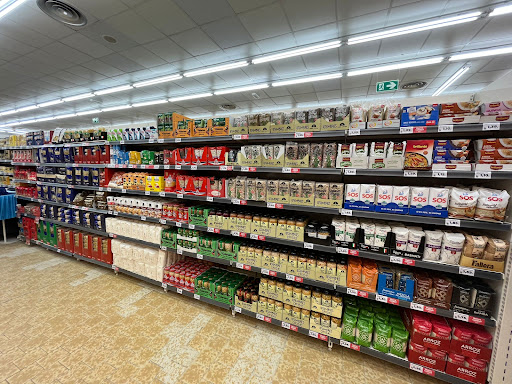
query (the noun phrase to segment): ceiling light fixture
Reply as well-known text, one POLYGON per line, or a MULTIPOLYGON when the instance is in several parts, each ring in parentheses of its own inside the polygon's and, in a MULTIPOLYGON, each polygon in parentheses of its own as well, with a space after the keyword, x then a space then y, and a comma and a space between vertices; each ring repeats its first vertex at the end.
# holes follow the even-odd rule
POLYGON ((503 6, 495 8, 489 15, 490 16, 497 16, 505 14, 512 13, 512 5, 505 5, 507 6, 503 6))
POLYGON ((320 44, 302 48, 280 53, 264 56, 258 57, 252 60, 252 64, 258 64, 262 63, 301 55, 331 49, 337 48, 341 46, 341 40, 337 40, 328 43, 320 44))
POLYGON ((175 75, 171 75, 153 79, 148 80, 139 82, 133 84, 133 87, 138 88, 152 85, 181 79, 183 77, 182 76, 178 74, 173 74, 175 75))
POLYGON ((186 77, 191 77, 210 73, 223 71, 231 69, 243 67, 248 65, 250 64, 246 61, 242 61, 238 62, 222 65, 210 67, 192 71, 186 72, 183 75, 186 77))
POLYGON ((30 119, 28 120, 20 121, 14 124, 20 125, 25 124, 31 124, 37 122, 37 119, 30 119))
POLYGON ((18 111, 14 109, 12 110, 5 111, 1 113, 0 112, 0 116, 8 115, 13 114, 17 112, 18 111))
POLYGON ((169 102, 174 102, 184 100, 194 99, 199 98, 203 98, 213 96, 213 94, 211 93, 200 93, 202 94, 197 94, 193 95, 185 96, 171 98, 170 97, 169 102))
POLYGON ((0 0, 0 19, 15 9, 27 0, 0 0))
POLYGON ((364 69, 351 71, 347 72, 347 76, 354 76, 373 73, 382 72, 399 69, 415 67, 434 64, 440 63, 445 59, 442 57, 437 57, 435 58, 397 63, 389 65, 376 67, 372 67, 364 69))
POLYGON ((137 107, 147 106, 152 105, 154 105, 166 103, 169 101, 166 99, 160 99, 158 100, 157 100, 132 104, 132 107, 136 108, 137 107))
POLYGON ((41 108, 58 104, 65 102, 61 99, 58 99, 54 100, 46 102, 37 105, 41 108))
POLYGON ((491 56, 497 55, 508 54, 512 53, 512 47, 501 48, 484 50, 475 51, 467 53, 458 54, 456 55, 450 56, 449 61, 465 60, 475 58, 491 56))
POLYGON ((95 95, 103 95, 118 92, 126 90, 133 88, 132 85, 125 85, 121 86, 110 88, 105 89, 97 91, 94 92, 95 95))
POLYGON ((101 113, 102 112, 101 109, 97 109, 93 110, 89 110, 76 113, 77 116, 81 116, 93 114, 97 113, 101 113))
POLYGON ((317 76, 288 80, 280 81, 272 83, 272 87, 276 87, 304 83, 332 79, 341 78, 343 73, 339 72, 337 73, 317 76))
POLYGON ((66 114, 54 116, 54 118, 55 120, 60 119, 72 117, 76 116, 75 112, 70 114, 66 114))
POLYGON ((214 92, 215 95, 220 95, 232 93, 249 91, 252 90, 268 88, 270 84, 265 83, 265 84, 252 85, 250 86, 234 88, 217 91, 214 92))
POLYGON ((346 44, 351 45, 370 41, 383 39, 397 36, 407 34, 428 30, 440 28, 452 25, 474 21, 483 13, 481 12, 473 12, 469 13, 451 17, 443 18, 428 22, 410 25, 403 27, 386 30, 379 32, 363 35, 357 37, 349 38, 346 44))
POLYGON ((41 122, 53 120, 56 118, 52 116, 50 117, 49 117, 37 119, 37 122, 41 122))
POLYGON ((94 93, 85 93, 83 94, 77 95, 69 97, 63 98, 63 101, 66 102, 74 101, 83 99, 91 97, 94 97, 94 93))
POLYGON ((432 96, 437 96, 444 92, 444 91, 458 79, 471 68, 471 64, 468 63, 461 68, 453 75, 432 94, 432 96))
POLYGON ((102 109, 102 112, 106 112, 119 110, 131 108, 133 106, 128 104, 129 105, 124 105, 113 107, 102 109))
POLYGON ((30 105, 32 106, 28 106, 21 108, 17 109, 16 112, 23 112, 39 108, 39 106, 37 105, 30 105))

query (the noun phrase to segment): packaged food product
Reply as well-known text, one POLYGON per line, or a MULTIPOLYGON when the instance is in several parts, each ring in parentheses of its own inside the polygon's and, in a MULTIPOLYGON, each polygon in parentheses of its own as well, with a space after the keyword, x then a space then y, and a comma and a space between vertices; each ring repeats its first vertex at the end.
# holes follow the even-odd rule
POLYGON ((479 191, 472 191, 455 187, 451 188, 450 195, 448 213, 450 217, 459 218, 473 218, 475 214, 477 202, 479 195, 479 191))
POLYGON ((346 184, 345 189, 346 187, 345 194, 345 201, 353 202, 360 201, 361 201, 361 184, 346 184))
POLYGON ((448 204, 449 188, 436 188, 432 187, 429 190, 428 206, 429 205, 439 210, 444 210, 448 208, 448 204))
POLYGON ((425 246, 424 251, 423 260, 432 261, 438 261, 440 258, 442 241, 443 237, 443 232, 439 231, 430 231, 426 230, 425 233, 425 246))
POLYGON ((310 147, 310 165, 308 165, 312 168, 319 168, 322 166, 322 162, 323 144, 319 143, 312 143, 310 147))
POLYGON ((384 112, 384 105, 374 105, 369 108, 367 114, 367 120, 368 122, 373 121, 381 121, 383 120, 384 112))
POLYGON ((512 100, 505 100, 507 101, 502 101, 486 103, 482 104, 481 111, 482 115, 488 116, 491 115, 508 115, 512 114, 512 100))
POLYGON ((428 204, 429 204, 429 198, 430 188, 426 187, 412 187, 411 190, 411 207, 417 208, 421 208, 428 204))
POLYGON ((337 148, 337 144, 335 143, 324 143, 323 145, 322 164, 322 168, 335 168, 336 166, 336 158, 337 154, 336 152, 337 148))
POLYGON ((392 202, 393 198, 393 186, 385 185, 378 185, 377 188, 377 194, 376 203, 379 205, 386 205, 392 202))
POLYGON ((426 233, 421 230, 413 229, 409 229, 409 233, 407 245, 407 251, 410 252, 419 252, 419 248, 422 240, 425 234, 426 233))
POLYGON ((505 217, 507 207, 510 196, 506 190, 497 190, 480 188, 478 191, 478 199, 475 214, 475 218, 479 220, 492 221, 503 221, 505 217))
POLYGON ((352 105, 350 106, 351 112, 351 122, 365 122, 366 120, 366 112, 362 106, 360 105, 352 105))
POLYGON ((392 202, 396 204, 397 204, 397 206, 401 208, 405 208, 409 206, 409 201, 410 187, 408 186, 393 186, 393 193, 392 202))
POLYGON ((434 140, 408 140, 406 145, 405 154, 404 169, 422 169, 427 170, 431 168, 432 163, 432 159, 434 144, 434 140))
POLYGON ((374 204, 375 200, 375 184, 361 184, 360 189, 360 201, 368 205, 370 204, 374 204))
POLYGON ((485 248, 487 244, 488 238, 485 236, 481 236, 475 235, 465 234, 466 239, 464 247, 463 254, 466 257, 474 258, 479 259, 483 258, 485 248))
POLYGON ((375 229, 374 246, 383 247, 387 246, 386 245, 386 240, 389 232, 391 232, 391 228, 389 225, 385 224, 376 223, 375 225, 375 229))
POLYGON ((441 250, 440 261, 447 264, 451 264, 458 265, 460 258, 464 246, 465 236, 461 233, 455 233, 445 232, 443 236, 443 241, 441 250))
POLYGON ((401 120, 401 126, 407 127, 410 126, 430 126, 437 125, 438 120, 439 116, 439 106, 436 104, 429 105, 424 105, 403 107, 402 111, 401 120))
POLYGON ((475 101, 473 102, 445 103, 440 105, 440 115, 443 117, 463 116, 474 115, 478 115, 479 113, 480 101, 475 101))
POLYGON ((384 119, 387 120, 391 120, 400 119, 401 109, 401 105, 399 104, 391 104, 387 106, 385 113, 384 119))
POLYGON ((408 240, 409 234, 409 230, 405 227, 392 227, 392 231, 395 235, 396 239, 396 243, 395 247, 397 250, 401 250, 406 251, 407 247, 408 240))
POLYGON ((484 252, 483 259, 487 260, 498 261, 504 261, 508 253, 510 244, 509 241, 502 240, 500 239, 492 238, 488 240, 484 252))

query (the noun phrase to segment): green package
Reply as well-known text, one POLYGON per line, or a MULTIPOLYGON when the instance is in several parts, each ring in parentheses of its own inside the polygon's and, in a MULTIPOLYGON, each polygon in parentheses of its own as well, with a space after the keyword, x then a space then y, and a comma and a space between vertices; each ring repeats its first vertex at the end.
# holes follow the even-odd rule
POLYGON ((395 318, 390 317, 389 322, 390 324, 393 328, 401 330, 405 330, 406 329, 401 319, 400 320, 395 318))
POLYGON ((391 343, 392 327, 384 322, 380 321, 376 321, 375 326, 373 340, 373 347, 377 350, 388 354, 391 343))
POLYGON ((375 319, 376 323, 378 321, 388 323, 389 321, 389 314, 386 312, 380 313, 380 312, 375 314, 375 319))
POLYGON ((353 316, 357 318, 359 314, 359 308, 356 307, 352 305, 348 304, 346 304, 345 307, 345 314, 347 314, 353 316))
POLYGON ((407 344, 409 336, 409 331, 400 329, 394 328, 392 330, 392 335, 390 349, 390 353, 401 358, 405 358, 406 354, 407 344))
POLYGON ((346 341, 355 342, 357 317, 345 312, 344 317, 343 315, 342 329, 342 333, 341 337, 346 341))
POLYGON ((360 317, 357 322, 356 331, 356 343, 361 346, 370 347, 371 345, 373 329, 373 321, 360 317))

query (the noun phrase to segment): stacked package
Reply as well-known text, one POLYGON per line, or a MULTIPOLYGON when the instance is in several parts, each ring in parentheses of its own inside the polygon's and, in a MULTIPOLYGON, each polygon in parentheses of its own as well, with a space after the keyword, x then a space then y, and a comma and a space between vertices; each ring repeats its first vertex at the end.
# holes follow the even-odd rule
POLYGON ((160 244, 162 231, 165 227, 161 225, 152 223, 136 221, 136 220, 113 218, 110 217, 105 219, 105 226, 106 232, 156 244, 160 244))

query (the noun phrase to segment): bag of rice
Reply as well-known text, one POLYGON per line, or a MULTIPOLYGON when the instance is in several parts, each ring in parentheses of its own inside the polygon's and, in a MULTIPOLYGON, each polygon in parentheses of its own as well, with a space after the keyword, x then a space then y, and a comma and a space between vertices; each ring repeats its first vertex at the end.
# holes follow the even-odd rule
POLYGON ((488 242, 484 252, 483 258, 486 260, 499 261, 504 261, 508 253, 510 242, 499 239, 491 238, 488 242))
POLYGON ((385 185, 378 185, 377 188, 377 194, 376 201, 377 205, 382 206, 384 206, 390 203, 391 203, 392 199, 393 190, 393 186, 385 185))
POLYGON ((429 198, 428 200, 428 204, 439 210, 446 209, 447 209, 448 205, 449 189, 447 188, 430 188, 429 198))
POLYGON ((417 252, 419 251, 419 247, 422 239, 425 234, 426 233, 421 230, 413 229, 410 229, 409 232, 407 247, 407 251, 410 252, 417 252))
POLYGON ((479 236, 475 235, 465 234, 466 240, 465 245, 463 251, 463 255, 467 257, 479 259, 483 258, 484 251, 486 247, 488 239, 486 236, 479 236))
POLYGON ((482 188, 478 190, 478 198, 475 215, 475 219, 490 221, 504 221, 507 207, 510 196, 506 190, 498 190, 482 188))
POLYGON ((375 320, 375 325, 373 337, 373 347, 377 350, 384 353, 388 353, 391 343, 391 339, 392 329, 390 325, 383 321, 379 321, 375 320))
POLYGON ((405 358, 407 348, 407 344, 409 337, 409 332, 406 330, 393 327, 392 332, 391 342, 390 349, 390 353, 401 358, 405 358))
POLYGON ((478 191, 472 191, 455 187, 451 189, 448 212, 449 216, 455 218, 473 218, 475 214, 477 202, 479 195, 478 191))
POLYGON ((443 236, 443 232, 439 231, 425 231, 425 246, 424 251, 423 260, 434 261, 438 261, 440 257, 441 252, 441 248, 443 236))
POLYGON ((465 240, 465 236, 461 233, 455 233, 445 232, 443 238, 443 242, 441 250, 440 261, 447 264, 451 264, 455 265, 459 263, 460 257, 461 256, 465 240))
POLYGON ((409 205, 409 201, 410 187, 408 186, 394 186, 393 189, 393 193, 392 202, 396 204, 397 204, 397 206, 401 208, 408 207, 409 205))
POLYGON ((370 347, 371 345, 373 329, 373 321, 368 320, 360 317, 357 322, 356 333, 356 343, 361 346, 370 347))
POLYGON ((408 239, 409 235, 409 229, 404 227, 392 227, 392 232, 395 233, 396 239, 396 243, 395 247, 397 250, 401 250, 405 251, 407 248, 408 239))
POLYGON ((412 187, 411 190, 411 208, 421 208, 428 204, 429 202, 429 193, 430 188, 426 187, 412 187))
POLYGON ((351 342, 355 342, 356 336, 356 329, 357 317, 350 313, 346 311, 343 317, 342 326, 342 332, 341 337, 345 340, 351 342))

